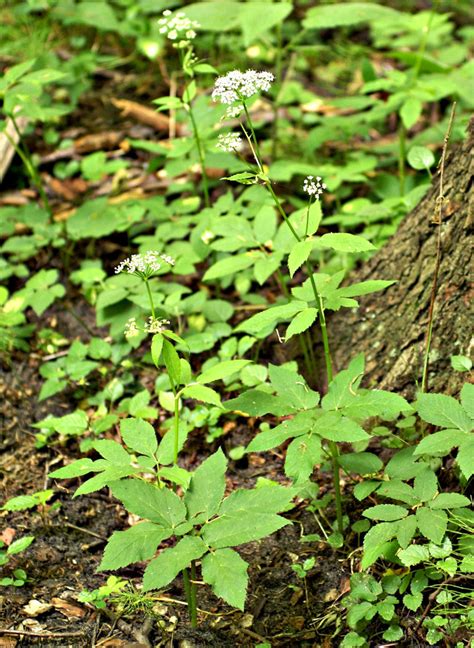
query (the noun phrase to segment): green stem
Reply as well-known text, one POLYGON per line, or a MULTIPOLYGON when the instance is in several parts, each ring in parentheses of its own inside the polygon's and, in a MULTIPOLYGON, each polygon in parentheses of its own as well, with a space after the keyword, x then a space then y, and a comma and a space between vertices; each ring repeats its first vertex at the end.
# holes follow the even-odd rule
POLYGON ((179 446, 179 394, 174 391, 174 455, 173 462, 175 466, 178 462, 179 446))
POLYGON ((194 559, 191 563, 191 573, 190 592, 191 610, 190 608, 191 625, 193 628, 197 627, 197 587, 195 582, 196 578, 196 565, 194 559))
POLYGON ((204 196, 205 206, 209 207, 210 205, 208 183, 208 179, 206 170, 204 150, 193 111, 191 103, 187 103, 190 117, 194 135, 198 151, 200 161, 202 182, 204 196))
POLYGON ((402 122, 399 127, 398 136, 399 134, 399 159, 398 163, 399 169, 399 177, 400 195, 403 196, 405 192, 405 168, 406 146, 406 128, 402 122))
POLYGON ((182 570, 182 574, 185 593, 186 598, 188 606, 188 612, 191 618, 191 623, 194 628, 197 624, 193 626, 193 607, 192 603, 191 584, 189 576, 188 569, 186 568, 182 570))
POLYGON ((282 64, 283 60, 282 53, 282 26, 279 22, 276 27, 277 43, 277 52, 275 66, 275 82, 278 92, 274 104, 274 110, 272 134, 272 159, 275 159, 277 155, 278 139, 278 126, 279 128, 278 118, 279 100, 282 81, 282 64))
POLYGON ((242 97, 242 103, 248 123, 250 128, 253 141, 255 148, 255 154, 257 161, 259 167, 262 172, 263 168, 263 164, 258 142, 250 115, 245 101, 242 97))
POLYGON ((150 305, 151 313, 154 320, 155 318, 155 312, 152 294, 150 288, 148 278, 144 279, 144 280, 146 287, 150 305))

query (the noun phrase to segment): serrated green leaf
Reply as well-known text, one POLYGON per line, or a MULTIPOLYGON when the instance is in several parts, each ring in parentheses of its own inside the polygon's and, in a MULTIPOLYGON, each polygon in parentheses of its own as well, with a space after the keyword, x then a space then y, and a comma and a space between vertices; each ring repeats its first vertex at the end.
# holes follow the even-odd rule
POLYGON ((310 328, 316 319, 318 314, 318 312, 316 308, 309 307, 298 313, 294 318, 286 330, 285 337, 286 342, 294 336, 303 332, 310 328))
POLYGON ((204 384, 227 378, 238 372, 251 362, 248 360, 229 360, 227 361, 221 362, 208 369, 203 371, 196 379, 197 383, 204 384))
POLYGON ((236 398, 226 401, 222 404, 228 411, 240 411, 252 416, 262 416, 271 412, 273 413, 278 399, 270 394, 256 389, 250 389, 240 395, 236 398))
POLYGON ((218 407, 222 407, 221 399, 219 395, 216 391, 209 387, 204 385, 198 384, 192 384, 186 386, 181 392, 183 397, 187 397, 203 402, 212 404, 218 407))
POLYGON ((267 331, 268 328, 275 327, 278 322, 288 320, 307 307, 307 303, 303 301, 296 300, 284 305, 270 307, 266 310, 251 317, 237 326, 235 332, 245 332, 257 335, 263 331, 267 331))
POLYGON ((359 453, 350 453, 340 456, 339 463, 344 470, 361 475, 366 475, 375 473, 379 471, 383 468, 383 462, 375 454, 368 452, 361 452, 359 453))
POLYGON ((410 515, 405 518, 398 521, 397 540, 401 548, 406 548, 411 542, 414 536, 417 529, 417 519, 414 515, 410 515))
POLYGON ((31 545, 35 538, 35 536, 25 536, 21 538, 14 541, 8 546, 7 551, 7 555, 14 555, 19 553, 23 551, 31 545))
POLYGON ((401 549, 396 553, 404 566, 410 567, 429 560, 429 551, 427 546, 423 545, 411 545, 405 549, 401 549))
POLYGON ((179 385, 181 380, 181 365, 179 356, 176 350, 169 340, 165 339, 163 341, 163 347, 162 354, 170 379, 175 386, 179 385))
POLYGON ((423 106, 421 101, 415 97, 410 97, 405 100, 400 109, 400 116, 404 125, 406 129, 410 129, 418 120, 421 114, 423 106))
POLYGON ((227 461, 221 449, 219 449, 199 466, 193 474, 188 488, 184 497, 184 502, 186 506, 189 518, 196 524, 207 522, 218 510, 225 491, 225 473, 227 466, 227 461))
POLYGON ((202 537, 207 544, 216 549, 235 546, 260 539, 271 534, 290 523, 289 521, 278 515, 270 513, 254 512, 245 512, 245 516, 240 515, 227 515, 220 517, 216 520, 209 523, 203 529, 202 537))
POLYGON ((95 462, 88 458, 82 458, 67 465, 48 474, 49 478, 66 479, 81 476, 93 471, 95 462))
POLYGON ((436 475, 433 470, 426 466, 424 470, 419 473, 415 478, 414 483, 414 493, 420 502, 427 502, 433 499, 437 493, 438 489, 438 481, 436 475))
POLYGON ((456 428, 465 432, 471 431, 473 426, 473 422, 464 410, 460 403, 450 396, 442 394, 434 394, 420 393, 417 397, 416 407, 421 418, 427 422, 440 427, 449 428, 456 428))
POLYGON ((314 247, 325 249, 331 249, 337 252, 354 253, 358 253, 376 249, 374 245, 364 237, 347 233, 327 233, 314 240, 314 247))
POLYGON ((211 586, 214 593, 232 606, 243 611, 244 609, 248 579, 247 571, 248 565, 240 556, 237 552, 224 547, 206 555, 202 561, 202 572, 203 580, 211 586))
POLYGON ((152 558, 157 548, 162 541, 170 537, 173 533, 172 529, 167 529, 150 522, 142 522, 124 531, 118 531, 113 533, 106 546, 102 560, 97 571, 115 570, 129 565, 133 563, 145 561, 152 558))
POLYGON ((290 370, 288 367, 269 364, 269 375, 272 386, 276 390, 281 401, 288 402, 290 409, 299 410, 311 410, 315 408, 319 401, 319 394, 308 387, 304 378, 294 371, 290 370))
POLYGON ((186 519, 186 509, 182 500, 173 492, 167 488, 158 488, 146 482, 136 479, 129 479, 117 482, 111 485, 111 489, 113 494, 117 499, 121 500, 127 510, 141 517, 157 523, 167 528, 174 528, 186 519))
POLYGON ((163 336, 158 333, 153 336, 151 346, 151 353, 153 362, 158 369, 159 363, 163 347, 163 336))
POLYGON ((303 26, 307 29, 331 29, 336 27, 356 25, 365 22, 372 22, 381 19, 395 19, 401 16, 399 12, 391 8, 380 4, 365 2, 354 2, 348 3, 345 2, 341 3, 335 3, 328 5, 317 6, 309 9, 303 22, 303 26))
POLYGON ((330 384, 328 388, 328 392, 323 398, 321 403, 323 410, 337 410, 350 404, 355 400, 355 393, 359 385, 363 375, 364 369, 364 358, 363 354, 358 354, 350 363, 348 368, 339 372, 330 384))
POLYGON ((173 547, 165 550, 157 557, 151 561, 145 571, 143 581, 143 591, 148 591, 154 589, 159 589, 169 584, 177 575, 181 571, 190 565, 191 562, 200 558, 207 552, 207 548, 203 541, 197 536, 185 536, 173 547))
POLYGON ((413 612, 417 610, 421 605, 423 600, 423 596, 421 592, 413 594, 405 594, 403 598, 403 602, 406 607, 413 612))
POLYGON ((474 421, 474 384, 467 382, 463 386, 461 392, 461 402, 462 406, 470 418, 474 421))
POLYGON ((474 439, 471 439, 464 443, 459 447, 458 453, 456 459, 458 465, 465 479, 469 479, 474 473, 474 439))
POLYGON ((292 248, 288 258, 288 266, 290 277, 293 277, 294 273, 305 263, 309 256, 312 250, 313 246, 313 240, 304 240, 296 243, 292 248))
POLYGON ((455 429, 448 429, 432 433, 421 440, 418 444, 414 451, 414 455, 430 454, 440 454, 443 456, 450 453, 453 447, 463 444, 465 441, 469 440, 470 436, 468 433, 455 429))
POLYGON ((151 424, 141 419, 132 418, 122 419, 120 426, 120 430, 123 441, 131 450, 153 458, 158 448, 158 443, 155 431, 151 424))
POLYGON ((303 483, 309 478, 313 471, 316 464, 322 462, 324 455, 321 443, 321 439, 315 435, 305 435, 296 438, 290 443, 286 451, 285 466, 285 474, 295 482, 303 483))
POLYGON ((123 447, 123 446, 116 442, 108 439, 103 439, 94 442, 93 447, 102 457, 112 464, 117 465, 129 465, 131 461, 131 458, 127 451, 123 447))
POLYGON ((447 515, 443 510, 433 510, 425 507, 417 508, 416 515, 419 529, 421 534, 436 544, 441 544, 444 536, 446 532, 448 520, 447 515))
POLYGON ((429 507, 434 510, 443 509, 461 508, 462 507, 470 506, 470 499, 458 493, 440 493, 436 498, 429 502, 429 507))
POLYGON ((243 254, 227 257, 218 261, 207 270, 203 277, 203 281, 209 281, 222 278, 241 271, 252 266, 256 261, 254 254, 250 253, 243 253, 243 254))
POLYGON ((394 521, 407 517, 408 512, 406 508, 397 505, 389 504, 382 504, 371 507, 363 512, 363 515, 369 519, 387 521, 387 522, 394 521))
POLYGON ((358 441, 365 441, 370 439, 370 435, 354 421, 341 415, 339 411, 325 413, 315 421, 313 431, 323 438, 331 441, 340 442, 354 443, 358 441))

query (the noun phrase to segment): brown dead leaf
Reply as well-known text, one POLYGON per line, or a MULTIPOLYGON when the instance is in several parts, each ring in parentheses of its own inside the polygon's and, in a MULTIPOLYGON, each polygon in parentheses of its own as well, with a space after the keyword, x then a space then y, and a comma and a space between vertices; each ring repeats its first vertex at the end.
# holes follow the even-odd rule
MULTIPOLYGON (((111 99, 112 104, 121 111, 121 115, 124 117, 130 117, 159 131, 169 132, 170 121, 167 116, 157 112, 153 109, 135 102, 123 99, 111 99)), ((176 126, 176 132, 179 137, 183 134, 183 129, 178 123, 176 126)))
POLYGON ((82 153, 88 153, 96 151, 113 149, 120 145, 120 143, 123 138, 123 134, 120 132, 111 132, 107 132, 88 134, 78 139, 74 142, 74 147, 77 152, 82 153))
POLYGON ((47 182, 50 188, 58 195, 68 201, 76 201, 80 194, 85 192, 88 187, 87 183, 81 178, 61 180, 53 177, 48 177, 47 182))
POLYGON ((5 545, 9 546, 13 540, 16 534, 16 530, 12 528, 8 527, 2 532, 1 536, 0 534, 0 539, 5 545))
POLYGON ((126 648, 129 642, 122 639, 112 637, 104 640, 100 641, 96 644, 97 648, 111 648, 126 648))
POLYGON ((17 647, 18 639, 14 637, 3 636, 0 640, 0 648, 13 648, 17 647))
POLYGON ((55 608, 67 617, 68 619, 81 618, 85 615, 85 611, 81 608, 66 601, 60 598, 52 598, 51 602, 55 608))
POLYGON ((30 618, 34 618, 50 610, 53 606, 49 603, 45 603, 40 601, 36 599, 31 599, 22 609, 25 614, 30 618))

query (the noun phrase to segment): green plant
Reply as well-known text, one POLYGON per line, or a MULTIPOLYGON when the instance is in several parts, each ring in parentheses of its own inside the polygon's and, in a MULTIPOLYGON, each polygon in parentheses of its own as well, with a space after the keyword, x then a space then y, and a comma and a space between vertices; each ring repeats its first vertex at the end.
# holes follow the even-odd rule
MULTIPOLYGON (((3 567, 9 563, 11 557, 26 550, 34 540, 34 536, 26 536, 10 543, 5 550, 5 545, 4 541, 0 541, 0 567, 3 567)), ((0 579, 0 586, 23 586, 27 580, 27 573, 22 569, 15 569, 11 576, 0 579)))

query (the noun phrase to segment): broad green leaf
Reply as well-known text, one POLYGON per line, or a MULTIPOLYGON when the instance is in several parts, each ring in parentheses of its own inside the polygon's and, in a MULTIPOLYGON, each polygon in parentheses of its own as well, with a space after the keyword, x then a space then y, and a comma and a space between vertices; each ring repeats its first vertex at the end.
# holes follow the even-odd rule
POLYGON ((313 240, 305 240, 295 243, 289 255, 288 260, 288 265, 290 276, 292 278, 296 271, 304 264, 308 258, 312 250, 313 246, 313 240))
POLYGON ((426 466, 425 469, 416 476, 414 482, 414 492, 420 502, 428 502, 434 498, 438 491, 438 481, 436 475, 432 469, 426 466))
POLYGON ((419 442, 414 451, 414 455, 419 455, 426 454, 430 455, 435 454, 440 454, 443 456, 450 453, 453 447, 457 446, 462 444, 470 438, 470 435, 457 429, 448 429, 435 432, 424 438, 419 442))
POLYGON ((237 397, 224 402, 223 405, 228 411, 240 411, 251 416, 262 416, 268 413, 274 413, 274 411, 278 398, 260 390, 255 389, 251 389, 244 392, 237 397))
POLYGON ((377 612, 377 607, 368 601, 364 601, 353 605, 349 608, 347 615, 347 623, 349 627, 354 629, 360 621, 365 620, 370 620, 377 612))
POLYGON ((374 250, 375 246, 362 236, 345 233, 327 233, 314 240, 314 246, 325 249, 331 249, 337 252, 356 253, 364 252, 370 250, 374 250))
POLYGON ((255 315, 238 325, 235 330, 237 332, 246 332, 252 334, 258 334, 266 330, 270 327, 275 327, 278 322, 290 319, 300 311, 307 307, 307 303, 302 301, 295 300, 287 304, 278 306, 273 306, 262 312, 255 315))
POLYGON ((285 337, 286 342, 292 337, 305 331, 310 328, 316 319, 318 314, 317 308, 307 308, 304 310, 299 312, 294 318, 286 330, 285 337))
POLYGON ((84 482, 74 493, 74 498, 80 495, 89 494, 99 490, 106 486, 109 486, 116 481, 133 474, 137 471, 136 468, 124 464, 120 465, 107 464, 104 470, 98 474, 84 482))
POLYGON ((360 296, 383 290, 397 282, 393 280, 368 280, 339 288, 338 293, 344 297, 353 297, 360 296))
POLYGON ((244 609, 248 579, 247 571, 248 565, 240 556, 236 551, 228 548, 219 549, 204 556, 202 563, 202 574, 203 580, 211 586, 214 593, 232 606, 243 611, 244 609))
POLYGON ((399 18, 400 13, 389 7, 383 5, 370 2, 343 2, 319 6, 309 9, 303 22, 303 26, 307 29, 330 29, 342 26, 351 26, 366 22, 372 22, 381 19, 399 18))
POLYGON ((12 542, 9 546, 7 550, 7 555, 13 555, 19 553, 23 551, 31 545, 35 538, 34 536, 25 536, 12 542))
POLYGON ((461 403, 464 409, 470 418, 474 420, 474 385, 468 382, 463 385, 461 392, 461 403))
POLYGON ((474 439, 472 438, 461 445, 458 451, 456 459, 458 465, 465 479, 469 479, 474 473, 474 439))
POLYGON ((238 28, 239 18, 241 11, 241 7, 240 3, 229 0, 219 0, 219 2, 198 2, 185 6, 186 16, 193 20, 198 21, 202 30, 223 32, 238 28))
POLYGON ((203 277, 204 282, 222 278, 241 271, 252 266, 255 262, 255 256, 250 253, 243 253, 243 254, 227 257, 218 261, 207 270, 203 277))
POLYGON ((323 397, 321 404, 324 410, 337 410, 348 405, 354 400, 356 391, 362 378, 364 370, 364 356, 359 353, 350 363, 348 368, 339 372, 330 384, 328 389, 328 393, 323 397))
POLYGON ((293 7, 291 2, 281 2, 274 4, 270 4, 267 2, 253 2, 242 4, 239 16, 239 22, 243 31, 244 44, 246 47, 250 45, 262 34, 284 20, 292 10, 293 7))
POLYGON ((111 485, 111 489, 114 496, 122 502, 128 511, 165 527, 175 527, 185 520, 186 516, 186 509, 182 500, 173 492, 167 488, 158 488, 146 482, 136 479, 129 479, 117 482, 111 485))
POLYGON ((383 463, 379 457, 370 452, 361 452, 357 453, 348 453, 340 456, 339 463, 345 471, 362 475, 366 475, 376 473, 383 468, 383 463))
POLYGON ((430 509, 436 510, 439 509, 450 509, 463 507, 470 506, 471 503, 468 497, 465 496, 458 493, 440 493, 436 498, 432 500, 429 504, 430 509))
POLYGON ((207 544, 214 548, 222 548, 235 546, 260 539, 271 534, 290 523, 289 521, 278 515, 271 513, 253 512, 241 512, 236 515, 224 515, 212 521, 205 526, 202 533, 202 537, 207 544))
POLYGON ((399 479, 406 480, 411 479, 424 470, 426 464, 418 461, 418 457, 414 457, 414 447, 409 447, 398 451, 390 460, 386 465, 385 472, 387 476, 393 479, 399 479))
POLYGON ((154 589, 160 589, 170 583, 177 575, 181 571, 189 566, 192 561, 200 558, 207 552, 207 548, 203 541, 198 537, 194 536, 185 536, 173 547, 163 551, 154 559, 150 562, 145 571, 143 581, 143 591, 148 591, 154 589))
POLYGON ((273 485, 249 490, 241 489, 232 492, 223 502, 220 508, 219 514, 232 515, 236 516, 245 514, 245 512, 277 513, 288 509, 292 500, 295 495, 295 490, 291 488, 278 485, 273 485))
POLYGON ((405 594, 403 597, 403 603, 410 611, 414 612, 420 607, 423 601, 423 594, 420 592, 413 594, 405 594))
POLYGON ((397 417, 403 411, 411 411, 412 407, 403 397, 395 393, 386 391, 373 389, 374 390, 361 390, 357 392, 355 397, 346 404, 341 410, 348 416, 357 420, 365 420, 371 417, 377 416, 386 420, 391 420, 397 417))
POLYGON ((269 375, 271 383, 277 392, 279 397, 282 399, 288 400, 291 407, 296 410, 311 410, 315 408, 319 401, 319 394, 308 387, 304 379, 297 373, 284 366, 280 366, 269 364, 269 375))
POLYGON ((184 499, 188 514, 188 518, 192 519, 194 524, 207 522, 218 510, 225 491, 225 473, 227 466, 227 461, 221 449, 219 449, 199 466, 193 474, 188 488, 185 494, 184 499))
POLYGON ((297 414, 294 418, 286 420, 275 427, 260 433, 252 440, 246 449, 246 452, 261 452, 266 451, 278 446, 288 439, 297 436, 304 435, 312 429, 313 425, 313 417, 307 412, 302 412, 297 414))
POLYGON ((460 403, 452 397, 444 394, 431 394, 421 393, 417 395, 416 407, 418 412, 422 419, 429 423, 440 427, 451 428, 456 428, 466 432, 472 431, 473 426, 473 422, 464 410, 460 403))
POLYGON ((221 400, 219 395, 216 391, 209 387, 201 384, 192 384, 186 386, 182 391, 182 396, 194 399, 203 402, 212 404, 222 408, 221 400))
POLYGON ((129 565, 138 562, 146 561, 152 558, 157 548, 162 541, 170 537, 173 533, 172 529, 167 529, 150 522, 142 522, 124 531, 118 531, 113 533, 106 546, 102 560, 97 571, 115 570, 129 565))
POLYGON ((427 545, 415 545, 413 544, 405 549, 401 549, 396 553, 404 566, 410 567, 429 560, 429 551, 427 545))
POLYGON ((364 538, 364 554, 361 563, 361 568, 366 569, 377 561, 385 552, 390 545, 391 539, 395 537, 398 530, 399 521, 390 523, 384 522, 377 524, 370 529, 366 534, 364 538))
POLYGON ((407 160, 411 167, 417 170, 429 169, 435 163, 435 159, 434 155, 431 150, 424 146, 413 146, 409 151, 407 155, 407 160))
POLYGON ((314 469, 315 465, 323 461, 324 455, 321 443, 321 439, 316 435, 304 435, 296 438, 290 443, 286 452, 285 467, 285 474, 295 482, 303 483, 309 478, 314 469))
POLYGON ((388 504, 380 504, 366 509, 363 513, 364 516, 370 519, 386 521, 387 522, 399 520, 406 517, 408 513, 407 509, 398 505, 388 504))
MULTIPOLYGON (((165 434, 160 443, 158 448, 157 457, 159 464, 166 465, 173 463, 175 450, 175 433, 174 429, 169 429, 165 434)), ((178 452, 180 452, 183 447, 188 435, 190 431, 190 427, 184 420, 179 421, 178 434, 178 452)))
POLYGON ((338 412, 326 412, 319 418, 315 422, 313 430, 323 438, 332 441, 354 443, 358 441, 365 441, 370 439, 370 435, 354 421, 348 418, 343 416, 338 412))
POLYGON ((151 424, 141 419, 133 418, 127 418, 120 421, 120 430, 123 441, 131 450, 153 458, 158 448, 158 443, 155 431, 151 424))
POLYGON ((419 502, 417 497, 415 496, 414 489, 405 482, 400 479, 391 479, 388 481, 384 481, 378 489, 377 493, 385 497, 401 501, 411 506, 413 506, 419 502))
POLYGON ((76 411, 61 417, 50 417, 32 425, 34 428, 53 430, 64 436, 74 436, 82 433, 88 428, 88 418, 86 413, 82 410, 76 410, 76 411))
POLYGON ((404 101, 400 110, 400 116, 404 125, 406 129, 410 129, 418 120, 421 114, 423 105, 421 101, 414 97, 410 97, 404 101))
POLYGON ((176 350, 169 340, 165 339, 163 341, 163 348, 162 353, 164 362, 168 372, 170 378, 172 382, 175 386, 179 385, 181 380, 181 365, 179 356, 176 350))
POLYGON ((123 446, 116 442, 108 439, 103 439, 94 442, 93 447, 102 457, 112 464, 117 465, 130 465, 131 461, 131 457, 130 456, 123 446))
POLYGON ((448 520, 447 515, 444 510, 433 510, 425 507, 417 508, 416 515, 419 531, 420 529, 421 534, 436 544, 441 544, 444 536, 446 532, 448 520))
POLYGON ((203 371, 196 379, 197 382, 201 384, 205 384, 222 379, 227 378, 240 371, 245 366, 249 364, 250 360, 230 360, 221 362, 208 369, 203 371))
POLYGON ((151 353, 153 362, 158 369, 159 365, 159 362, 163 347, 163 336, 158 333, 153 336, 152 340, 151 349, 151 353))
POLYGON ((405 518, 398 521, 397 536, 397 540, 401 548, 406 548, 411 542, 416 532, 417 528, 417 519, 414 514, 409 516, 405 518))

